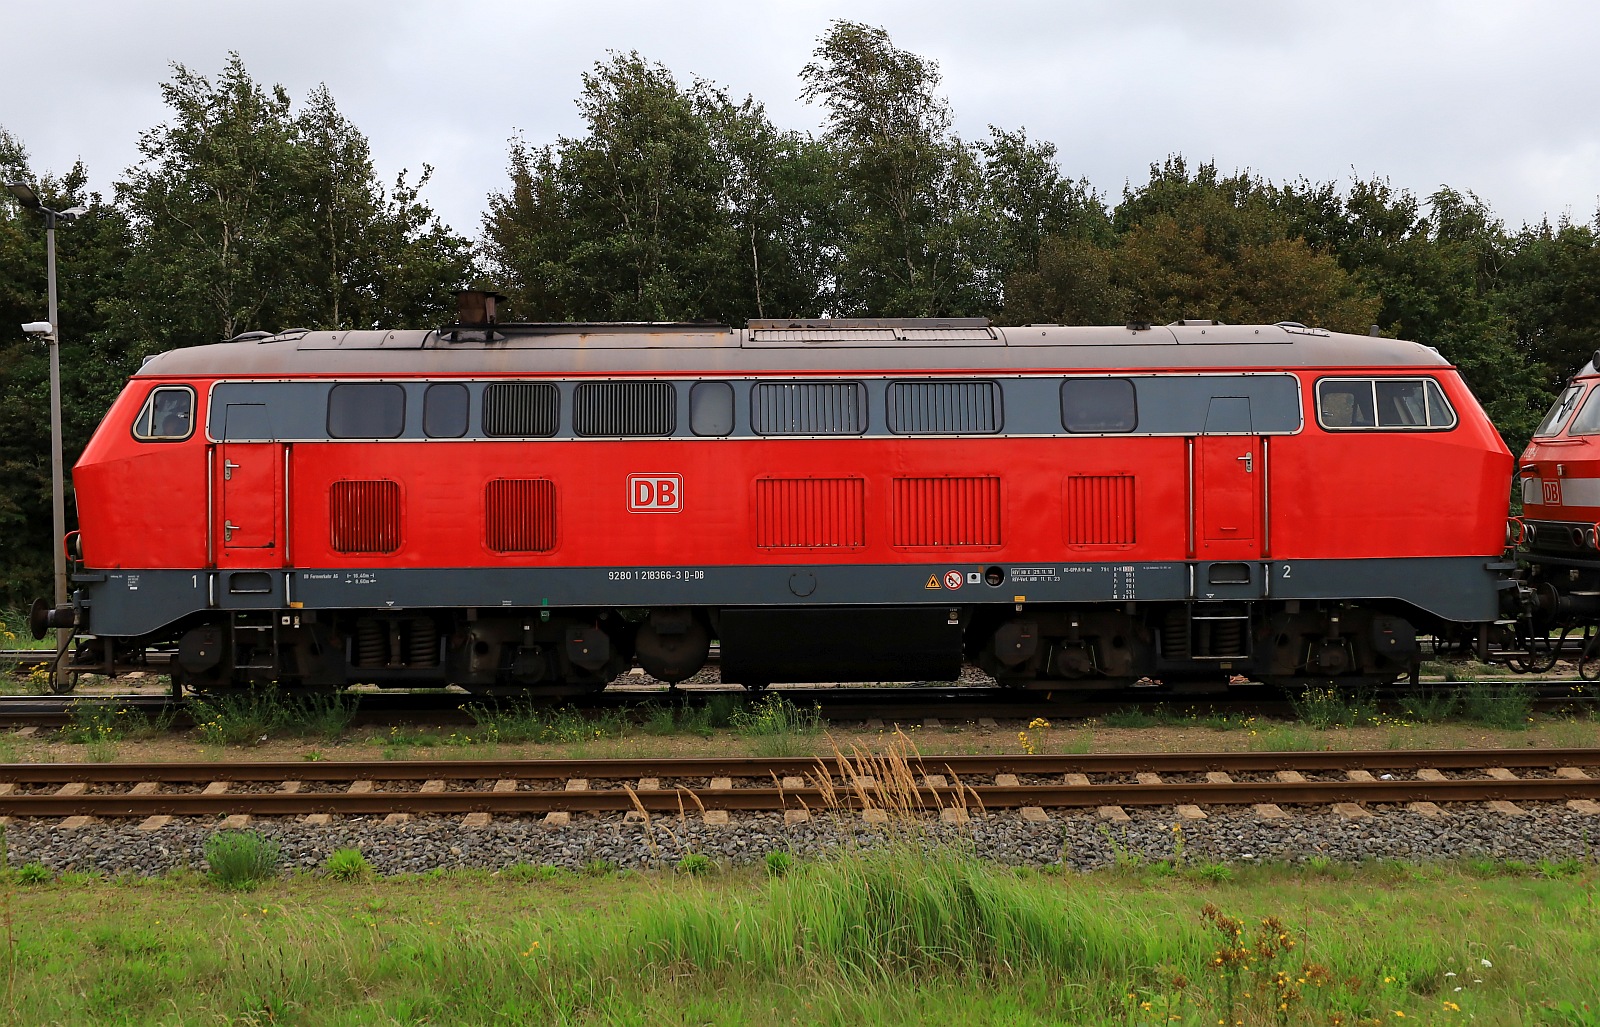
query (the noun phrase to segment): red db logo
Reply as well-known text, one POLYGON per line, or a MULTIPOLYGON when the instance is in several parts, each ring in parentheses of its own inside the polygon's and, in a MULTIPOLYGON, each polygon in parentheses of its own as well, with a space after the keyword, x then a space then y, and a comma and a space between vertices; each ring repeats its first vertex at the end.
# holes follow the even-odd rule
POLYGON ((682 479, 680 474, 635 474, 628 477, 629 506, 630 512, 679 512, 682 508, 682 479))

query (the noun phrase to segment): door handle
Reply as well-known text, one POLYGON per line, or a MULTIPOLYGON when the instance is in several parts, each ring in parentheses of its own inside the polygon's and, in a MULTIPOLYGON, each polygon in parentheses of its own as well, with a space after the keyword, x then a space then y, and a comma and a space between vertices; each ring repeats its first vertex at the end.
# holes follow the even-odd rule
POLYGON ((229 521, 225 520, 224 526, 225 530, 225 541, 231 541, 232 532, 236 530, 241 530, 242 526, 234 525, 229 521))
POLYGON ((1235 458, 1244 463, 1245 474, 1253 473, 1253 454, 1248 453, 1235 458))
POLYGON ((225 458, 224 465, 225 475, 225 480, 231 480, 232 471, 242 466, 225 458))

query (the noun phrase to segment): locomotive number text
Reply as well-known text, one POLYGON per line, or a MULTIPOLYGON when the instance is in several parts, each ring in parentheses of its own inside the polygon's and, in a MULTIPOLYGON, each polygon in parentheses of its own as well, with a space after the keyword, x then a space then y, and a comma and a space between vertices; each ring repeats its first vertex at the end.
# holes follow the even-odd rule
POLYGON ((652 568, 648 569, 614 570, 606 572, 609 581, 697 581, 705 579, 705 571, 701 569, 677 568, 652 568))

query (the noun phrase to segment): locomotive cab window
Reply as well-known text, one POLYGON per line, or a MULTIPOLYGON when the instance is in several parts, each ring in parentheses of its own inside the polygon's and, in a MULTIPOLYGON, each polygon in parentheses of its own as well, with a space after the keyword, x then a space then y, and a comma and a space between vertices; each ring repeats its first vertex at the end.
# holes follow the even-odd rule
POLYGON ((1600 401, 1596 401, 1595 397, 1600 395, 1600 390, 1590 392, 1588 398, 1571 421, 1568 431, 1569 436, 1576 436, 1600 434, 1600 401))
POLYGON ((327 423, 329 437, 337 439, 374 439, 399 437, 404 429, 405 409, 405 391, 401 385, 384 383, 337 384, 329 392, 327 423))
POLYGON ((1456 415, 1436 381, 1430 378, 1405 379, 1325 379, 1318 382, 1316 391, 1318 422, 1326 430, 1340 431, 1349 430, 1447 430, 1457 425, 1456 415))
POLYGON ((195 396, 193 390, 185 386, 157 388, 150 394, 134 422, 133 435, 143 441, 179 441, 189 438, 193 431, 195 396))
POLYGON ((1131 380, 1123 378, 1070 378, 1063 381, 1060 391, 1062 425, 1070 433, 1127 433, 1136 429, 1138 421, 1135 388, 1131 380))
POLYGON ((1565 390, 1548 412, 1534 432, 1534 437, 1547 437, 1559 435, 1576 410, 1584 389, 1584 385, 1572 385, 1565 390))
POLYGON ((424 409, 423 413, 424 433, 430 438, 459 438, 465 435, 468 429, 469 399, 468 389, 465 385, 454 383, 441 383, 428 386, 424 394, 424 409))

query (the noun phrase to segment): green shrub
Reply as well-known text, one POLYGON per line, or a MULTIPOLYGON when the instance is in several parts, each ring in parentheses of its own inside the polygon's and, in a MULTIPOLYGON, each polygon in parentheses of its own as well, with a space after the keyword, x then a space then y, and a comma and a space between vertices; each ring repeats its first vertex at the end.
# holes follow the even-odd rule
POLYGON ((1460 701, 1459 696, 1450 691, 1430 690, 1403 696, 1400 702, 1402 715, 1408 719, 1423 723, 1434 724, 1446 721, 1457 713, 1460 701))
POLYGON ((294 722, 301 735, 325 738, 331 740, 340 738, 348 731, 358 712, 359 696, 329 695, 311 695, 292 704, 288 713, 288 719, 294 722))
POLYGON ((1460 694, 1460 710, 1462 720, 1485 727, 1512 730, 1525 730, 1532 724, 1532 698, 1524 686, 1508 683, 1503 685, 1475 682, 1464 685, 1460 694))
POLYGON ((712 872, 716 867, 709 857, 701 853, 689 853, 680 859, 676 867, 677 872, 683 874, 691 876, 704 876, 712 872))
POLYGON ((767 853, 765 860, 765 866, 768 876, 775 877, 783 877, 793 872, 796 866, 795 857, 786 850, 775 850, 767 853))
POLYGON ((54 873, 48 868, 39 862, 28 862, 16 869, 16 880, 23 884, 37 884, 51 882, 54 878, 54 873))
POLYGON ((1232 868, 1223 863, 1208 863, 1195 868, 1192 872, 1199 879, 1215 883, 1223 883, 1231 880, 1234 875, 1232 868))
POLYGON ((1291 705, 1300 721, 1313 729, 1324 730, 1342 727, 1352 727, 1376 722, 1378 712, 1371 694, 1365 691, 1348 692, 1336 687, 1308 688, 1297 698, 1291 698, 1291 705))
POLYGON ((373 867, 358 848, 343 848, 331 853, 323 865, 327 875, 335 880, 348 881, 363 880, 373 875, 373 867))
POLYGON ((219 887, 231 890, 248 890, 275 876, 280 849, 277 842, 254 832, 224 831, 209 836, 203 848, 208 868, 208 878, 219 887))
POLYGON ((605 877, 617 872, 617 864, 611 861, 599 858, 588 861, 583 867, 582 872, 585 877, 605 877))
POLYGON ((201 741, 210 745, 239 744, 255 744, 295 722, 293 710, 285 705, 273 689, 235 695, 215 696, 191 699, 189 712, 201 741))

